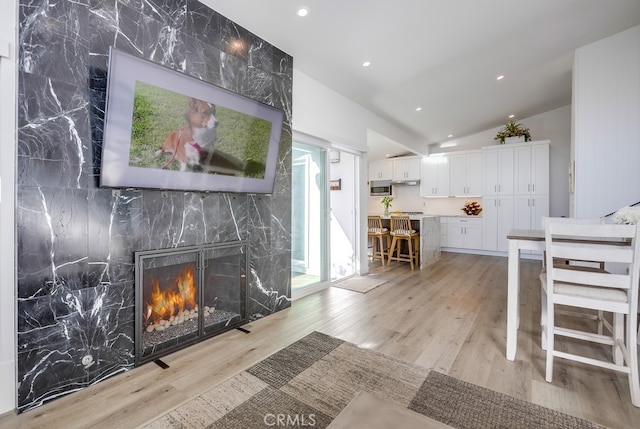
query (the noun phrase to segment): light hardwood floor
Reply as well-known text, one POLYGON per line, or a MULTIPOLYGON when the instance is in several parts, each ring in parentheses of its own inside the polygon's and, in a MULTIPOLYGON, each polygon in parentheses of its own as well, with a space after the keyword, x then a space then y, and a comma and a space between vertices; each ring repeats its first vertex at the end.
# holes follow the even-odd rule
MULTIPOLYGON (((372 272, 390 278, 389 282, 365 294, 332 288, 295 301, 291 308, 244 326, 252 332, 247 334, 234 330, 162 358, 171 368, 164 370, 152 362, 78 392, 67 395, 28 412, 16 416, 11 412, 0 417, 0 428, 132 428, 144 423, 205 391, 309 333, 316 330, 389 355, 446 373, 463 380, 614 428, 640 428, 640 409, 631 406, 626 376, 573 362, 556 360, 553 384, 544 381, 544 354, 539 345, 540 334, 539 321, 540 308, 539 261, 522 261, 522 279, 521 318, 516 359, 513 363, 505 359, 507 258, 443 253, 441 260, 426 269, 410 271, 407 264, 395 262, 391 267, 381 267, 379 262, 372 263, 372 272)), ((563 343, 561 347, 575 347, 563 343)))

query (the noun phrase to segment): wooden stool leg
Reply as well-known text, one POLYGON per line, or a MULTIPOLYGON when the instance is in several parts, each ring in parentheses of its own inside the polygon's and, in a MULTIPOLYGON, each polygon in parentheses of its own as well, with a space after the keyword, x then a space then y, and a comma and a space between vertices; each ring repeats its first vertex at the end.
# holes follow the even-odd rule
POLYGON ((384 238, 381 234, 379 237, 379 251, 380 253, 382 266, 386 265, 385 264, 385 253, 384 242, 384 238))
POLYGON ((409 259, 411 270, 414 270, 414 265, 413 246, 413 239, 410 237, 407 241, 408 243, 409 259))
POLYGON ((392 260, 393 256, 393 255, 396 245, 397 239, 395 235, 394 234, 389 252, 388 258, 389 264, 389 266, 392 260))

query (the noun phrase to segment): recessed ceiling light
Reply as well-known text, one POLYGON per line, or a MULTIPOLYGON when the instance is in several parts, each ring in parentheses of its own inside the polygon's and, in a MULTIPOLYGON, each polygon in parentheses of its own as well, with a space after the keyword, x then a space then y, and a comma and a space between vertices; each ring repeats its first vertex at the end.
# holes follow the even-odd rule
POLYGON ((419 106, 414 110, 419 111, 423 110, 421 109, 423 108, 419 106))
POLYGON ((300 17, 305 17, 307 16, 309 12, 307 8, 303 7, 298 9, 297 14, 300 17))
POLYGON ((457 146, 457 143, 455 142, 446 142, 448 143, 444 143, 440 144, 440 148, 444 148, 457 146))
POLYGON ((372 64, 371 63, 370 61, 367 61, 363 62, 362 66, 364 67, 368 67, 372 64))
POLYGON ((386 157, 390 157, 392 155, 390 154, 385 154, 386 157))
POLYGON ((508 118, 512 119, 513 118, 516 116, 513 114, 511 114, 511 116, 510 114, 508 118))
POLYGON ((502 75, 498 75, 500 76, 497 76, 496 80, 501 80, 506 76, 502 75))
POLYGON ((450 134, 449 133, 448 138, 452 138, 453 136, 454 135, 450 134))

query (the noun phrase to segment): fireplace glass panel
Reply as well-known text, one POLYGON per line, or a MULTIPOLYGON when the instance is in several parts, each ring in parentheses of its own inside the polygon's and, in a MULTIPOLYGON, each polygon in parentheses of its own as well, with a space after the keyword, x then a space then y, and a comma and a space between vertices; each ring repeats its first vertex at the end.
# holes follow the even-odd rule
POLYGON ((203 324, 204 334, 209 335, 244 322, 246 315, 246 248, 234 247, 211 250, 205 252, 203 285, 203 311, 204 319, 203 324))
POLYGON ((142 330, 141 334, 143 356, 160 353, 165 350, 174 348, 178 344, 192 341, 198 337, 199 325, 198 317, 199 307, 199 297, 198 252, 193 252, 181 254, 172 254, 165 256, 154 256, 145 258, 142 264, 143 269, 142 282, 142 301, 137 311, 141 312, 142 330))

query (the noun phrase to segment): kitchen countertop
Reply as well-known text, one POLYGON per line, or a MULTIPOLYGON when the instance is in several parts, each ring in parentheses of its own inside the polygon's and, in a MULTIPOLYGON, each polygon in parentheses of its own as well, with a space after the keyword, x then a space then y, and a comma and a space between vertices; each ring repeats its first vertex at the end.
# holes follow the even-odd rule
MULTIPOLYGON (((418 220, 422 218, 429 217, 445 217, 468 218, 482 218, 482 215, 474 215, 476 216, 461 214, 434 214, 427 213, 423 214, 417 214, 409 215, 410 219, 414 220, 418 220)), ((381 218, 389 220, 390 216, 402 215, 402 213, 393 213, 391 212, 389 216, 385 216, 380 213, 369 213, 372 215, 377 215, 381 216, 381 218)))

